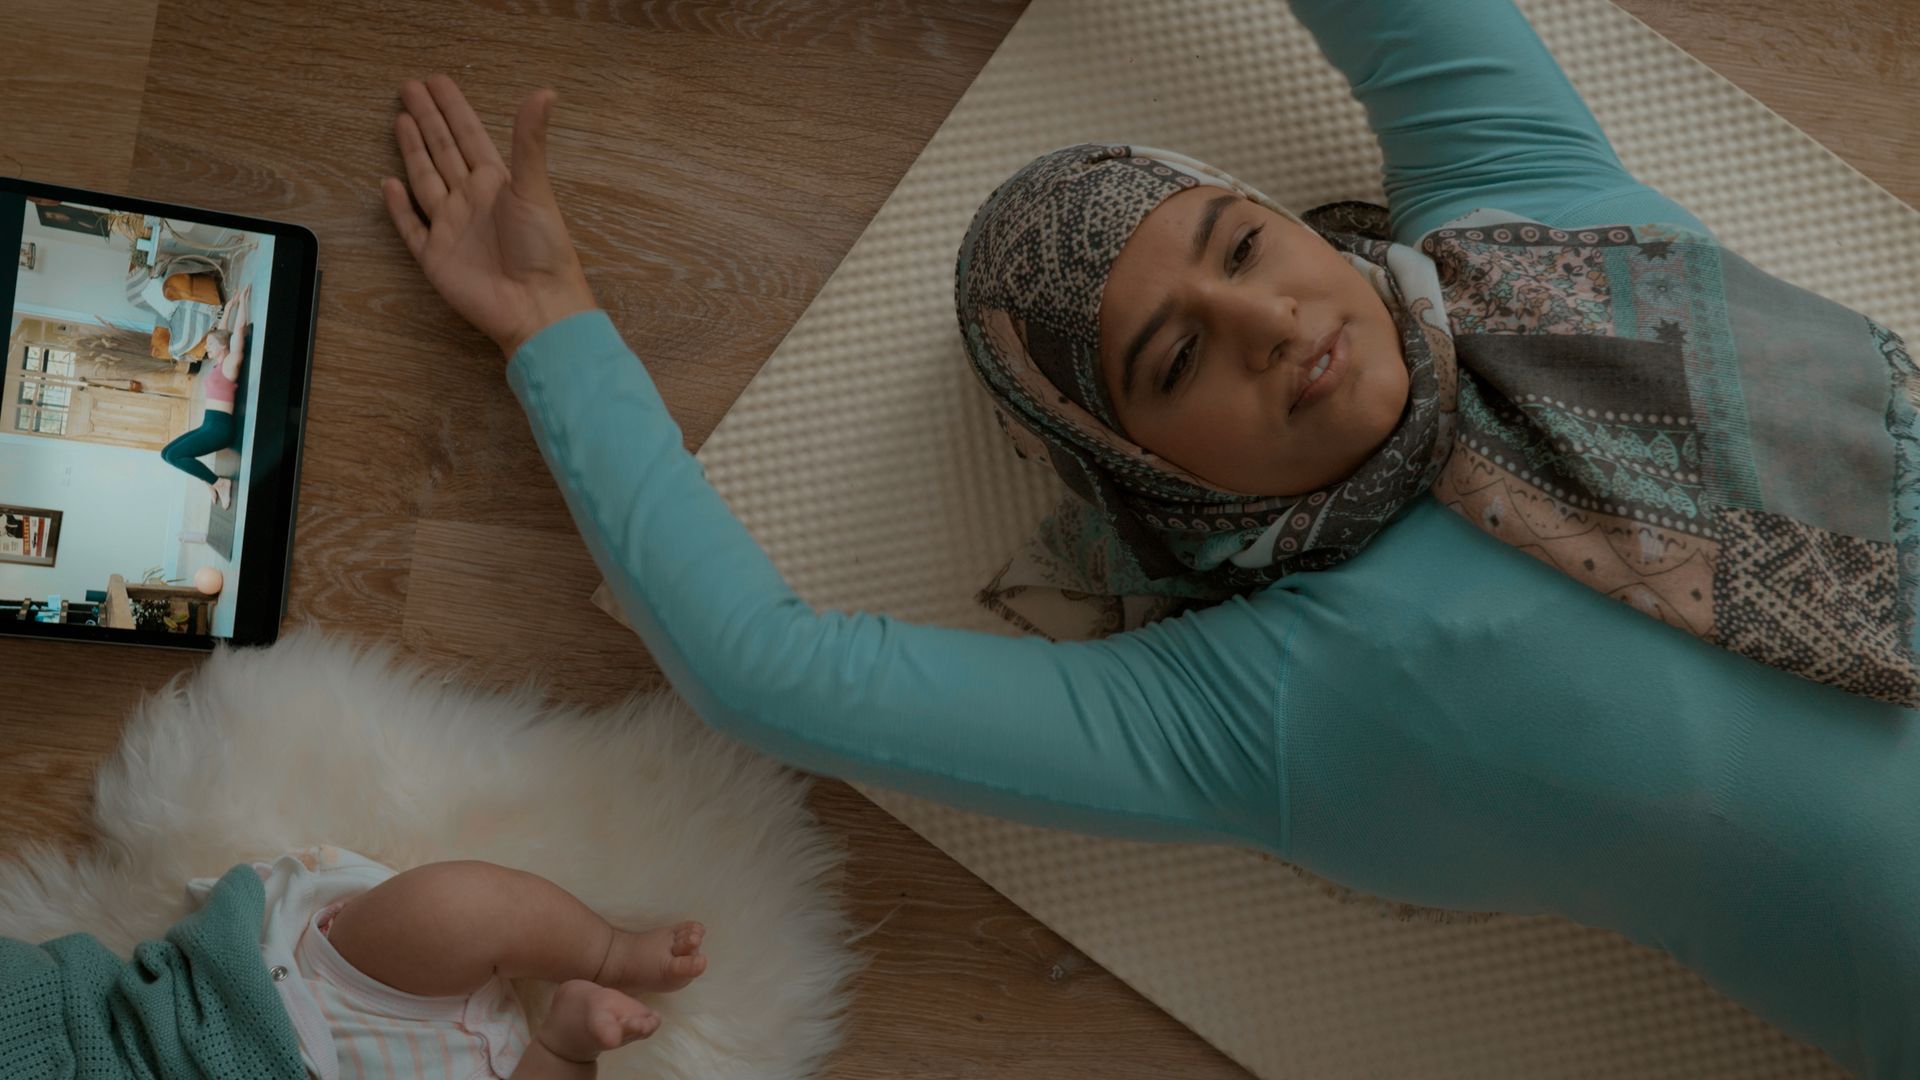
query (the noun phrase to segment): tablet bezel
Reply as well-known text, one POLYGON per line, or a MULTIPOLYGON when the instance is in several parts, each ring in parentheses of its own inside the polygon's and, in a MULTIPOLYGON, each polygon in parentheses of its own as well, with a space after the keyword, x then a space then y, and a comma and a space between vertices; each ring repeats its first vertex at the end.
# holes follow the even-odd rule
MULTIPOLYGON (((0 635, 61 640, 94 641, 182 649, 210 650, 220 641, 242 646, 271 644, 277 637, 286 606, 317 307, 319 277, 317 236, 301 225, 0 175, 0 193, 123 210, 271 235, 275 241, 262 354, 275 362, 262 362, 249 485, 242 499, 246 514, 238 563, 242 568, 232 637, 48 624, 0 617, 0 635)), ((0 291, 11 315, 17 268, 0 270, 0 291)), ((16 215, 4 214, 0 223, 0 251, 7 236, 23 228, 16 215)))

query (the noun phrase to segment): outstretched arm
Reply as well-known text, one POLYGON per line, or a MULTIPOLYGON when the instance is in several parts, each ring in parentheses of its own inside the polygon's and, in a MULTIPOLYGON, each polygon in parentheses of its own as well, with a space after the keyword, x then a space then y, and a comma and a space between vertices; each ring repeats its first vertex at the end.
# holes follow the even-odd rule
POLYGON ((1274 848, 1283 834, 1272 701, 1283 643, 1246 603, 1228 604, 1101 643, 1061 644, 905 624, 883 616, 815 612, 793 592, 704 476, 646 372, 587 291, 546 178, 543 135, 548 97, 531 98, 515 127, 510 174, 451 79, 406 87, 407 110, 396 129, 423 220, 396 179, 386 182, 388 205, 403 236, 438 291, 512 357, 507 374, 584 539, 621 606, 677 689, 707 721, 792 764, 1021 820, 1145 838, 1228 840, 1274 848))
POLYGON ((215 328, 232 330, 237 336, 248 325, 251 288, 250 283, 230 297, 222 312, 220 319, 215 323, 215 328))
POLYGON ((1661 222, 1705 230, 1692 214, 1628 174, 1588 108, 1512 0, 1291 0, 1291 8, 1364 105, 1385 157, 1385 181, 1396 238, 1409 243, 1451 219, 1479 208, 1502 209, 1556 225, 1661 222))
POLYGON ((970 809, 1042 824, 1151 839, 1223 840, 1272 847, 1280 824, 1271 697, 1283 647, 1246 604, 1228 604, 1100 642, 1063 644, 916 625, 864 613, 817 613, 794 593, 704 476, 639 361, 624 346, 605 314, 594 311, 546 328, 515 355, 508 374, 590 550, 624 612, 676 687, 708 722, 789 763, 825 774, 883 785, 970 809))

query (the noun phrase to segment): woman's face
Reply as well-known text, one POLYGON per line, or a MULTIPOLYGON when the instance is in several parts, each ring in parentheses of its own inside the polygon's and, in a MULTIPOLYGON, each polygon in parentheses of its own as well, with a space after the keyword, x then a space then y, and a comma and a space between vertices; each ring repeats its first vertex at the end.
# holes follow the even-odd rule
POLYGON ((1100 304, 1099 350, 1102 375, 1125 434, 1131 441, 1220 488, 1251 495, 1292 495, 1319 489, 1350 476, 1384 442, 1402 415, 1409 382, 1397 329, 1388 310, 1367 280, 1317 234, 1242 197, 1215 187, 1195 187, 1164 200, 1134 231, 1112 267, 1100 304))

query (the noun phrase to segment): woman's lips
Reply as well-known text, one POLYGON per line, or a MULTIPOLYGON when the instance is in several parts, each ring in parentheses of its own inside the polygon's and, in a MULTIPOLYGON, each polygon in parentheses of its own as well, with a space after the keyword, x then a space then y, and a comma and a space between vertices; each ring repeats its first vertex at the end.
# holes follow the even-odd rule
POLYGON ((1343 321, 1331 333, 1314 344, 1299 368, 1299 386, 1290 413, 1328 395, 1343 378, 1349 366, 1350 341, 1346 329, 1346 325, 1343 321))

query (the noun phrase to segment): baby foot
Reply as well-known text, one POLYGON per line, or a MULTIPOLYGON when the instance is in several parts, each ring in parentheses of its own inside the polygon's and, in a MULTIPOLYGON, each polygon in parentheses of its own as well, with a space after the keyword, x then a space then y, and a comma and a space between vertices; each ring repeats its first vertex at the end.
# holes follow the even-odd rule
POLYGON ((683 988, 705 971, 708 960, 699 952, 706 930, 700 923, 690 921, 643 932, 620 931, 595 982, 635 993, 671 992, 683 988))
POLYGON ((562 984, 554 994, 549 1010, 536 1035, 536 1041, 557 1057, 576 1063, 592 1062, 602 1053, 652 1035, 661 1024, 660 1017, 642 1003, 617 990, 577 978, 562 984))

